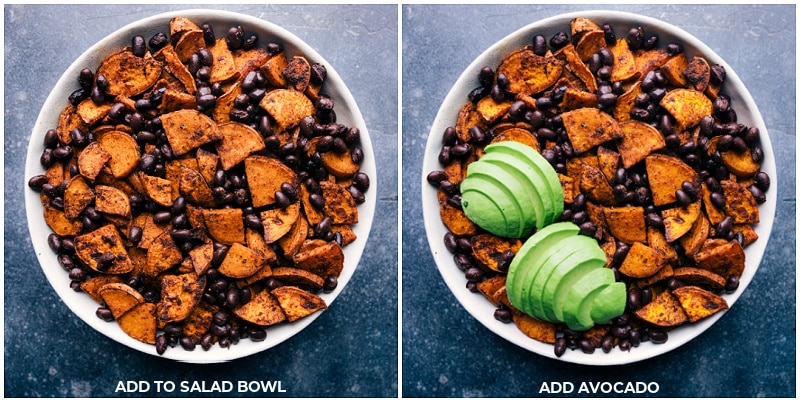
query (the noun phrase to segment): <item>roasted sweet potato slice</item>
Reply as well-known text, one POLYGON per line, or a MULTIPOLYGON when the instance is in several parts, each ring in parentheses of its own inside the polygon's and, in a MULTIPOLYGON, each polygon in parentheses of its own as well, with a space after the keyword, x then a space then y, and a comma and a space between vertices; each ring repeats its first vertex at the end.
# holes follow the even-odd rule
POLYGON ((498 74, 502 73, 508 78, 509 82, 508 91, 512 93, 522 93, 532 95, 537 94, 551 87, 560 78, 564 62, 552 57, 547 57, 536 55, 530 48, 525 48, 514 52, 505 57, 497 70, 498 74))
POLYGON ((310 99, 301 92, 285 89, 276 89, 269 92, 264 96, 259 104, 276 122, 274 129, 278 132, 283 132, 295 127, 305 116, 315 116, 316 110, 310 99))
POLYGON ((61 111, 56 129, 61 143, 68 144, 72 143, 72 137, 70 133, 72 130, 78 128, 83 132, 87 132, 89 127, 83 120, 77 112, 76 107, 71 104, 67 104, 61 111))
POLYGON ((264 156, 254 155, 244 159, 245 170, 248 184, 250 189, 253 206, 255 208, 271 205, 275 203, 275 193, 281 190, 281 184, 288 183, 297 188, 299 184, 297 176, 290 168, 283 164, 280 160, 264 156))
POLYGON ((705 58, 698 56, 694 56, 688 63, 682 72, 691 88, 700 92, 704 92, 708 86, 710 81, 711 69, 705 58))
POLYGON ((653 275, 665 265, 666 259, 662 253, 640 242, 634 242, 631 246, 619 269, 620 273, 633 278, 645 278, 653 275))
POLYGON ((597 148, 597 157, 598 167, 609 182, 616 180, 615 175, 620 166, 620 153, 602 146, 597 148))
POLYGON ((692 228, 685 234, 678 239, 679 242, 683 248, 685 253, 690 256, 698 252, 702 245, 709 235, 711 226, 707 218, 702 211, 693 224, 692 228))
POLYGON ((319 183, 325 203, 323 210, 324 215, 331 217, 333 224, 353 224, 358 223, 358 212, 355 201, 350 193, 339 184, 327 181, 323 181, 319 183))
MULTIPOLYGON (((500 261, 505 257, 504 253, 509 250, 513 255, 520 249, 522 242, 517 239, 503 238, 487 233, 476 235, 471 238, 472 252, 473 256, 480 262, 487 267, 498 272, 508 272, 500 267, 500 261)), ((508 264, 512 260, 508 257, 508 264)), ((506 263, 506 268, 509 266, 506 263)))
POLYGON ((299 203, 294 203, 284 209, 278 208, 262 211, 260 215, 264 231, 264 238, 267 244, 275 242, 289 232, 300 214, 300 207, 299 203))
POLYGON ((584 193, 588 199, 594 202, 605 205, 616 205, 617 201, 612 188, 606 179, 604 174, 595 166, 588 163, 582 163, 582 170, 579 179, 579 184, 580 192, 584 193))
POLYGON ((688 64, 688 61, 685 53, 681 52, 672 56, 662 67, 661 70, 667 82, 676 87, 686 87, 687 81, 684 71, 688 64))
POLYGON ((647 236, 644 215, 644 210, 642 207, 628 206, 623 207, 604 207, 603 210, 607 226, 612 236, 621 241, 630 244, 637 242, 647 242, 647 236))
POLYGON ((638 81, 630 86, 630 88, 618 97, 616 105, 613 110, 613 114, 617 121, 621 122, 632 119, 630 113, 635 104, 635 100, 642 92, 638 81))
POLYGON ((612 68, 611 82, 625 81, 635 76, 638 72, 633 54, 631 51, 625 38, 619 38, 609 49, 612 53, 614 57, 614 63, 612 68))
POLYGON ((201 174, 194 169, 180 164, 180 175, 178 187, 179 193, 185 197, 190 202, 199 206, 206 207, 213 207, 217 204, 211 189, 201 174))
POLYGON ((240 84, 236 82, 222 95, 217 98, 216 104, 212 112, 213 119, 219 124, 225 123, 231 121, 230 116, 230 112, 234 107, 234 100, 242 93, 240 84))
POLYGON ((582 60, 581 55, 574 46, 570 44, 560 49, 560 54, 564 57, 565 63, 564 68, 576 76, 584 84, 587 92, 593 93, 597 93, 597 83, 594 75, 588 67, 582 60))
MULTIPOLYGON (((181 62, 188 62, 189 58, 199 50, 206 47, 203 32, 199 29, 193 29, 183 33, 174 44, 175 52, 178 56, 181 62)), ((214 60, 214 64, 216 64, 218 60, 214 60)))
POLYGON ((206 209, 202 211, 203 218, 207 229, 208 235, 217 241, 229 245, 236 243, 244 243, 244 226, 242 209, 236 208, 224 208, 222 209, 206 209))
POLYGON ((101 303, 103 300, 99 292, 102 287, 110 283, 123 283, 122 278, 118 275, 108 275, 102 274, 91 277, 80 283, 80 289, 87 294, 98 303, 101 303))
POLYGON ((236 77, 238 70, 235 63, 233 55, 224 38, 220 38, 211 46, 207 48, 212 54, 214 61, 211 67, 211 75, 209 79, 210 82, 224 82, 236 77))
POLYGON ((218 126, 221 136, 221 140, 216 143, 216 147, 222 169, 227 171, 241 162, 250 155, 265 148, 265 144, 261 134, 249 126, 238 122, 229 122, 218 126))
POLYGON ((584 35, 593 32, 603 32, 602 28, 596 23, 590 19, 583 17, 575 17, 570 22, 570 29, 572 41, 575 42, 579 41, 584 35))
POLYGON ((114 187, 103 185, 95 185, 95 207, 97 211, 106 214, 115 215, 127 218, 131 216, 131 207, 129 197, 121 190, 114 187))
POLYGON ((708 249, 701 248, 699 252, 695 254, 694 259, 699 268, 703 268, 723 277, 726 281, 730 276, 741 276, 745 268, 745 254, 741 245, 738 241, 734 240, 708 249))
POLYGON ((216 122, 206 115, 201 113, 196 110, 180 110, 165 114, 160 117, 167 138, 175 156, 180 156, 196 148, 208 143, 219 140, 221 136, 216 122))
POLYGON ((648 246, 662 253, 669 262, 677 261, 678 257, 677 250, 673 247, 671 243, 667 242, 666 238, 663 232, 659 229, 649 226, 647 229, 647 242, 648 246))
POLYGON ((100 143, 95 141, 86 146, 78 155, 78 164, 79 173, 91 181, 94 181, 111 158, 111 154, 102 147, 100 143))
POLYGON ((650 50, 641 49, 633 51, 634 56, 634 60, 639 77, 644 77, 651 71, 653 71, 661 67, 670 57, 665 48, 661 47, 657 47, 650 50))
POLYGON ((293 286, 297 286, 308 290, 314 292, 321 290, 324 283, 324 280, 318 275, 303 269, 288 267, 278 267, 273 269, 272 270, 272 277, 278 280, 285 285, 293 286))
POLYGON ((272 86, 282 88, 286 86, 286 80, 283 74, 283 71, 288 64, 285 52, 280 52, 272 55, 263 65, 261 69, 268 83, 272 86))
POLYGON ((607 47, 607 45, 604 34, 601 28, 600 30, 594 30, 585 32, 575 44, 575 50, 582 61, 586 61, 594 54, 600 50, 607 47))
POLYGON ((251 249, 239 243, 233 243, 230 247, 226 255, 218 269, 221 274, 233 278, 244 278, 252 275, 264 266, 263 265, 267 262, 261 253, 251 249))
POLYGON ((276 324, 286 320, 286 315, 275 297, 268 290, 262 290, 254 296, 250 301, 234 310, 235 314, 244 320, 260 326, 267 326, 276 324))
POLYGON ((183 327, 182 334, 198 342, 202 339, 203 335, 209 330, 213 321, 213 317, 215 312, 218 308, 202 301, 194 309, 190 315, 183 320, 182 329, 183 327))
POLYGON ((341 246, 334 242, 324 242, 306 249, 302 247, 292 256, 292 260, 297 268, 309 271, 323 278, 334 276, 338 277, 343 269, 344 257, 341 246))
POLYGON ((701 213, 699 202, 695 202, 686 207, 678 206, 662 210, 661 214, 664 226, 664 230, 667 241, 671 243, 677 240, 692 229, 694 223, 699 217, 701 213))
POLYGON ((120 95, 132 97, 142 93, 155 84, 158 79, 161 75, 162 68, 162 64, 150 56, 140 57, 135 56, 131 51, 126 49, 112 54, 105 58, 98 69, 96 75, 103 75, 108 82, 108 88, 106 93, 113 96, 120 95))
POLYGON ((50 205, 48 200, 43 203, 43 215, 46 223, 57 235, 64 236, 71 236, 79 234, 81 231, 83 226, 81 222, 77 220, 67 218, 64 212, 50 205))
POLYGON ((512 103, 509 101, 496 102, 491 96, 486 96, 479 100, 476 106, 476 110, 487 123, 493 123, 506 114, 511 107, 512 103))
POLYGON ((91 99, 87 99, 80 102, 76 108, 76 112, 87 125, 92 125, 101 120, 106 116, 111 108, 112 104, 106 103, 98 105, 91 99))
POLYGON ((322 298, 312 293, 306 291, 294 286, 281 286, 271 291, 271 293, 277 300, 286 316, 288 321, 292 322, 312 314, 318 311, 327 309, 327 305, 322 298))
POLYGON ((291 256, 296 253, 309 234, 309 224, 306 218, 301 215, 297 219, 289 232, 277 241, 282 250, 284 255, 291 256))
POLYGON ((649 124, 635 120, 628 120, 619 124, 623 134, 617 146, 623 165, 626 169, 632 167, 644 159, 652 153, 662 149, 666 146, 663 135, 654 127, 649 124))
POLYGON ((680 325, 686 322, 688 318, 681 305, 673 294, 669 291, 664 291, 659 294, 649 303, 634 312, 637 317, 652 324, 663 327, 671 327, 680 325))
POLYGON ((165 207, 170 207, 174 201, 173 194, 173 183, 169 180, 153 176, 147 175, 143 173, 139 173, 139 178, 145 190, 145 194, 156 203, 165 207))
POLYGON ((492 139, 491 143, 495 143, 503 141, 515 141, 526 145, 538 151, 540 150, 538 140, 530 131, 522 128, 515 128, 517 127, 501 131, 492 139))
POLYGON ((175 38, 176 40, 181 37, 185 33, 191 31, 202 30, 199 26, 189 19, 185 17, 180 16, 176 16, 171 19, 169 23, 170 36, 175 38))
POLYGON ((693 267, 686 266, 682 267, 676 268, 673 271, 673 277, 688 285, 698 286, 717 292, 722 290, 725 288, 726 282, 725 278, 715 273, 705 269, 693 267))
MULTIPOLYGON (((159 54, 164 60, 164 69, 178 80, 185 90, 179 92, 183 93, 194 96, 196 92, 196 83, 188 68, 181 60, 179 55, 173 46, 168 45, 159 50, 159 54)), ((178 92, 178 90, 173 89, 173 91, 178 92)))
POLYGON ((109 274, 121 274, 129 272, 133 269, 133 265, 130 260, 122 239, 115 225, 107 224, 91 232, 81 235, 75 237, 74 242, 75 252, 80 260, 92 269, 98 272, 109 274))
POLYGON ((546 343, 555 343, 556 339, 556 326, 554 323, 546 321, 541 321, 521 312, 514 312, 512 315, 512 319, 519 330, 529 337, 538 341, 546 343))
POLYGON ((463 141, 466 142, 470 141, 471 137, 470 129, 475 126, 481 129, 486 128, 487 124, 480 114, 477 110, 475 103, 471 102, 467 102, 460 108, 455 127, 458 138, 463 141))
POLYGON ((154 277, 180 263, 183 259, 182 253, 173 240, 169 231, 165 229, 160 235, 155 238, 147 250, 146 263, 142 272, 147 276, 154 277))
POLYGON ((758 204, 751 192, 745 187, 742 184, 728 180, 724 180, 720 182, 726 200, 725 209, 725 213, 731 216, 735 224, 740 224, 745 223, 749 224, 758 223, 760 220, 758 204))
POLYGON ((579 154, 587 151, 597 146, 612 140, 619 139, 623 134, 616 120, 610 115, 595 108, 581 108, 561 114, 565 129, 575 152, 579 154))
POLYGON ((288 88, 300 92, 304 92, 310 83, 311 73, 311 65, 304 56, 293 56, 286 66, 283 70, 283 75, 287 82, 288 88))
POLYGON ((211 265, 214 251, 213 244, 211 243, 206 243, 192 249, 189 253, 195 272, 198 276, 203 275, 211 265))
POLYGON ((177 275, 164 275, 161 279, 161 299, 157 306, 157 310, 158 320, 162 322, 182 321, 191 314, 199 302, 205 289, 206 281, 206 275, 198 276, 193 272, 177 275))
POLYGON ((95 200, 95 194, 82 176, 76 175, 69 180, 66 186, 64 196, 64 214, 67 219, 76 219, 82 211, 95 200))
POLYGON ((752 153, 749 149, 739 152, 732 150, 720 152, 723 163, 730 172, 740 178, 748 178, 753 176, 761 169, 761 164, 754 161, 753 162, 752 153))
POLYGON ((131 337, 139 341, 149 344, 155 344, 156 340, 157 325, 156 316, 156 304, 146 302, 137 305, 124 314, 117 318, 117 322, 122 330, 131 337))
POLYGON ((652 154, 645 159, 647 173, 654 205, 659 206, 667 205, 676 201, 675 191, 681 188, 682 183, 685 181, 692 183, 694 187, 698 187, 699 183, 699 178, 695 170, 678 158, 662 154, 652 154))
POLYGON ((123 314, 130 310, 137 305, 145 302, 144 297, 136 290, 124 283, 109 283, 102 286, 98 291, 99 296, 110 310, 116 319, 120 318, 123 314))
POLYGON ((498 306, 499 304, 497 296, 501 289, 506 286, 506 275, 497 275, 478 282, 476 286, 479 292, 483 294, 493 305, 498 306))
POLYGON ((745 224, 734 224, 733 231, 737 233, 742 233, 744 239, 742 245, 744 247, 754 242, 758 239, 758 235, 755 230, 751 224, 743 223, 745 224))
POLYGON ((673 295, 678 299, 690 322, 696 322, 702 319, 710 316, 718 312, 729 308, 726 300, 722 297, 696 286, 683 286, 672 291, 673 295))
POLYGON ((675 119, 678 125, 677 130, 686 130, 697 125, 704 116, 712 115, 713 111, 713 106, 711 100, 702 92, 696 90, 679 88, 668 91, 660 102, 661 107, 668 111, 675 119))

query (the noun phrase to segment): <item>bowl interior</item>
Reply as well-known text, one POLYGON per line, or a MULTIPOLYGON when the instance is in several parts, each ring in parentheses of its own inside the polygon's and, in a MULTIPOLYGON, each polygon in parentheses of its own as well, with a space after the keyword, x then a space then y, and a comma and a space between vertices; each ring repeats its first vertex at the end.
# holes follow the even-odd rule
MULTIPOLYGON (((585 354, 580 351, 568 351, 559 358, 555 357, 552 346, 529 338, 519 331, 514 324, 506 324, 496 321, 493 316, 494 307, 482 295, 473 293, 466 289, 463 273, 455 265, 451 254, 444 245, 442 238, 447 231, 440 219, 436 191, 426 180, 427 174, 442 168, 438 161, 442 133, 446 127, 455 125, 458 111, 467 100, 467 93, 479 86, 478 73, 483 66, 496 68, 507 54, 528 44, 534 35, 542 34, 549 38, 560 31, 569 31, 570 21, 576 17, 586 17, 600 24, 609 23, 615 28, 618 37, 630 27, 639 24, 649 33, 658 33, 661 45, 672 42, 682 43, 688 56, 703 55, 710 63, 723 65, 728 74, 722 91, 732 97, 732 107, 736 110, 739 122, 759 128, 765 157, 761 168, 773 179, 777 176, 771 143, 764 122, 749 92, 731 67, 703 42, 681 29, 656 19, 629 13, 597 10, 563 14, 537 21, 510 34, 485 51, 466 68, 444 100, 434 121, 427 141, 423 164, 422 185, 423 212, 428 240, 439 271, 456 298, 469 313, 494 333, 525 349, 544 356, 569 362, 590 365, 612 365, 632 363, 666 353, 691 340, 713 325, 725 312, 718 313, 697 323, 680 327, 672 331, 666 343, 657 345, 647 342, 629 352, 623 352, 616 349, 608 353, 585 354)), ((754 226, 759 239, 745 249, 746 266, 737 292, 724 296, 731 307, 747 287, 759 266, 770 234, 776 207, 777 183, 774 179, 765 203, 759 206, 760 222, 754 226)))
MULTIPOLYGON (((60 111, 66 106, 69 94, 78 88, 77 79, 80 70, 85 67, 95 69, 106 56, 129 44, 131 37, 138 34, 148 39, 160 31, 169 32, 169 20, 176 16, 186 17, 198 24, 209 22, 216 32, 225 32, 234 24, 241 24, 247 32, 258 33, 261 45, 273 41, 283 43, 287 56, 304 55, 311 63, 319 62, 327 67, 327 77, 322 91, 333 99, 338 123, 359 128, 364 156, 361 170, 370 176, 372 188, 378 188, 373 148, 363 118, 349 90, 336 71, 319 53, 289 31, 267 21, 250 16, 226 11, 198 9, 164 13, 131 23, 98 42, 79 57, 62 76, 47 99, 34 126, 28 149, 25 171, 25 183, 33 176, 45 173, 38 159, 43 150, 43 138, 46 130, 56 127, 60 111)), ((68 307, 85 322, 93 328, 116 341, 136 350, 155 355, 155 347, 133 339, 123 332, 116 323, 106 323, 94 315, 97 305, 87 294, 74 292, 69 286, 70 280, 58 263, 55 254, 47 245, 46 239, 51 230, 44 222, 39 195, 26 187, 24 191, 29 229, 36 254, 47 279, 68 307)), ((169 349, 160 357, 195 363, 221 362, 247 356, 270 348, 288 339, 305 328, 322 314, 318 312, 292 323, 285 323, 267 328, 267 339, 258 343, 245 338, 226 350, 214 345, 209 351, 197 350, 190 352, 179 347, 169 349)), ((366 195, 366 201, 358 207, 360 222, 352 227, 358 239, 344 248, 345 266, 336 289, 329 293, 320 293, 329 306, 346 286, 355 271, 369 235, 375 208, 374 190, 366 195)))

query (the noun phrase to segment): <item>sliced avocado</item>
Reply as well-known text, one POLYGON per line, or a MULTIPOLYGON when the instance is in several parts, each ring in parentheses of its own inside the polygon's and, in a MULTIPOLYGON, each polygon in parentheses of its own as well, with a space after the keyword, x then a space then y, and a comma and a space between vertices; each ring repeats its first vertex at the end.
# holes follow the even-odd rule
POLYGON ((605 254, 593 238, 582 235, 577 235, 564 240, 567 249, 578 249, 575 252, 564 258, 547 273, 543 269, 531 284, 531 292, 533 296, 540 295, 533 298, 534 311, 545 317, 548 321, 559 322, 555 315, 554 304, 556 291, 566 283, 573 283, 584 274, 590 270, 602 266, 605 262, 605 254), (572 272, 578 273, 577 278, 572 272))
POLYGON ((554 217, 544 224, 553 223, 563 212, 564 197, 560 181, 557 173, 553 167, 539 152, 524 144, 512 141, 503 141, 488 145, 485 149, 486 153, 491 153, 496 152, 522 158, 528 160, 528 164, 536 170, 541 178, 546 182, 550 192, 552 203, 555 207, 552 214, 554 217))
POLYGON ((461 181, 462 203, 462 208, 469 219, 488 231, 499 236, 512 237, 519 234, 522 229, 521 219, 519 206, 504 186, 493 177, 480 174, 473 174, 461 181), (467 197, 467 207, 463 205, 464 195, 472 191, 479 192, 490 199, 496 204, 499 215, 485 215, 486 210, 479 208, 474 200, 467 197), (505 222, 503 229, 499 229, 498 221, 502 218, 505 222), (484 226, 485 222, 489 224, 484 226))
POLYGON ((607 287, 595 297, 591 306, 591 318, 595 323, 602 324, 608 323, 613 319, 623 314, 626 306, 627 296, 625 284, 621 282, 615 282, 607 287))
POLYGON ((478 160, 482 163, 493 164, 502 168, 510 174, 515 180, 527 199, 531 209, 535 217, 535 225, 539 230, 545 226, 545 222, 550 220, 549 214, 553 212, 553 207, 549 191, 545 185, 547 185, 535 171, 526 163, 518 158, 512 157, 497 153, 487 153, 478 160))
POLYGON ((519 207, 523 229, 520 237, 525 236, 529 236, 537 222, 537 216, 534 204, 537 200, 530 193, 529 186, 525 181, 521 181, 515 174, 502 164, 484 161, 483 157, 468 166, 468 177, 472 175, 481 174, 492 177, 503 184, 509 194, 511 199, 514 200, 519 207))
POLYGON ((589 329, 594 326, 595 322, 590 315, 592 305, 597 296, 611 285, 615 283, 614 274, 612 270, 605 268, 599 268, 587 274, 572 287, 566 297, 563 311, 564 321, 570 329, 578 331, 584 331, 589 329))
POLYGON ((526 279, 528 275, 535 274, 540 265, 541 248, 547 248, 567 237, 578 235, 580 229, 576 224, 569 222, 562 222, 549 225, 543 228, 526 240, 511 262, 507 276, 506 282, 506 286, 509 299, 514 306, 521 310, 522 296, 522 287, 527 285, 526 279))
POLYGON ((488 196, 482 192, 475 190, 470 190, 462 188, 462 208, 469 219, 479 226, 490 232, 503 231, 507 230, 507 223, 505 217, 499 206, 492 197, 488 196), (472 210, 479 210, 474 212, 472 210))
POLYGON ((579 251, 579 249, 570 246, 564 239, 546 248, 542 248, 538 269, 532 272, 526 277, 527 283, 521 287, 522 299, 522 308, 526 313, 544 321, 548 320, 546 316, 543 312, 543 308, 540 303, 541 299, 541 292, 531 283, 543 275, 549 275, 556 266, 564 259, 579 251))

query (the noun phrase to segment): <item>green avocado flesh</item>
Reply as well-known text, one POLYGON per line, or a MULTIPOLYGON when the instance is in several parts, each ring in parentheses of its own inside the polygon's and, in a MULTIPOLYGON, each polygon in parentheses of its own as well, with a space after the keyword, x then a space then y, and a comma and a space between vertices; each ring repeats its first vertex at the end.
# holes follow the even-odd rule
POLYGON ((590 317, 595 323, 602 324, 608 323, 614 318, 624 313, 627 295, 625 284, 621 282, 617 282, 610 285, 599 294, 594 300, 591 308, 590 317))
POLYGON ((507 223, 505 219, 505 215, 501 210, 499 205, 490 197, 481 192, 473 190, 465 190, 462 186, 462 207, 469 219, 490 232, 503 231, 507 229, 507 223), (470 217, 468 210, 481 210, 481 212, 470 217))
POLYGON ((522 306, 522 288, 528 280, 527 276, 535 273, 540 265, 541 247, 549 247, 565 238, 576 235, 580 232, 580 228, 576 225, 570 222, 553 223, 547 226, 528 238, 512 260, 509 269, 506 281, 508 297, 512 304, 519 309, 527 313, 522 306))
POLYGON ((554 223, 563 212, 564 198, 560 180, 557 173, 550 163, 539 153, 530 147, 524 144, 512 141, 503 141, 489 145, 484 149, 488 155, 494 153, 506 155, 512 158, 525 160, 527 164, 536 170, 549 189, 551 196, 551 204, 555 207, 552 212, 547 215, 551 217, 544 224, 554 223))
POLYGON ((527 198, 534 215, 534 223, 537 229, 541 229, 552 219, 550 215, 554 212, 554 207, 551 201, 550 189, 532 167, 528 165, 522 160, 493 153, 486 153, 480 160, 481 163, 486 163, 495 165, 502 168, 515 178, 515 183, 519 189, 519 193, 524 193, 523 197, 527 198))
POLYGON ((614 273, 611 269, 603 268, 598 268, 585 275, 579 281, 575 283, 566 296, 563 313, 563 320, 569 328, 578 331, 590 329, 595 323, 590 314, 593 304, 608 287, 615 283, 614 273))
POLYGON ((477 173, 473 173, 461 182, 462 202, 462 208, 468 218, 486 230, 498 236, 511 237, 519 237, 523 229, 521 213, 519 206, 502 183, 493 177, 477 173), (471 192, 477 192, 493 201, 496 205, 494 210, 481 209, 471 197, 471 192))
POLYGON ((531 190, 522 182, 518 178, 515 174, 503 165, 498 165, 493 162, 485 161, 481 159, 469 165, 467 177, 490 176, 503 185, 510 200, 516 203, 520 212, 519 220, 522 225, 523 229, 520 235, 527 236, 531 234, 536 223, 537 219, 536 210, 533 203, 538 203, 537 199, 531 194, 531 190))

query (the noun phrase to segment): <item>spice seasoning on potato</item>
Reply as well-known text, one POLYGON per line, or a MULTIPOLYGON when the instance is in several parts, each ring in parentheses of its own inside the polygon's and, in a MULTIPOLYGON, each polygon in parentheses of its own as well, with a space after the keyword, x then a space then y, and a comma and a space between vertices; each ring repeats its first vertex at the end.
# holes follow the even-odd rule
MULTIPOLYGON (((427 181, 436 188, 441 220, 447 231, 443 241, 466 278, 466 289, 479 293, 495 306, 496 323, 513 323, 531 339, 553 344, 556 357, 564 354, 570 344, 590 354, 594 349, 632 351, 641 342, 641 333, 653 332, 652 343, 663 343, 669 337, 665 328, 691 324, 728 308, 724 295, 733 291, 746 266, 744 248, 758 239, 754 227, 769 179, 761 169, 763 158, 758 129, 736 120, 725 90, 723 66, 710 64, 702 55, 684 53, 681 43, 658 45, 657 36, 646 44, 635 35, 616 39, 613 26, 578 17, 549 41, 535 39, 533 45, 508 50, 497 65, 482 66, 473 89, 442 135, 442 148, 437 157, 442 169, 428 172, 427 181), (481 188, 469 176, 470 167, 489 159, 487 145, 514 140, 536 150, 556 173, 563 206, 549 223, 519 238, 517 217, 544 213, 535 190, 524 190, 524 185, 499 185, 488 167, 479 169, 487 181, 504 190, 481 188), (592 272, 623 287, 601 287, 576 271, 592 271, 584 264, 583 268, 547 267, 551 257, 565 262, 578 251, 561 243, 571 234, 589 236, 599 243, 597 263, 614 275, 592 272), (525 244, 519 250, 508 245, 512 239, 525 244), (636 339, 619 333, 637 330, 636 339), (542 284, 540 273, 555 281, 542 284), (552 322, 565 314, 568 321, 552 322), (510 260, 511 270, 501 268, 510 260), (542 302, 554 298, 557 304, 542 302)), ((637 34, 647 27, 634 27, 637 34)))
MULTIPOLYGON (((158 355, 179 344, 186 351, 235 345, 240 339, 265 340, 268 326, 297 320, 328 308, 324 294, 335 290, 345 266, 343 248, 357 239, 351 227, 358 222, 358 208, 369 188, 369 178, 360 170, 364 155, 359 128, 337 122, 332 98, 327 95, 325 67, 301 54, 288 54, 282 43, 237 42, 226 36, 215 40, 212 26, 176 16, 147 45, 137 35, 133 45, 110 54, 77 79, 84 91, 72 96, 59 115, 58 125, 50 131, 40 162, 47 173, 30 180, 29 187, 41 195, 44 219, 53 232, 51 242, 75 289, 83 291, 98 303, 97 317, 116 323, 133 339, 154 345, 158 355)), ((234 25, 235 34, 246 28, 234 25)))

